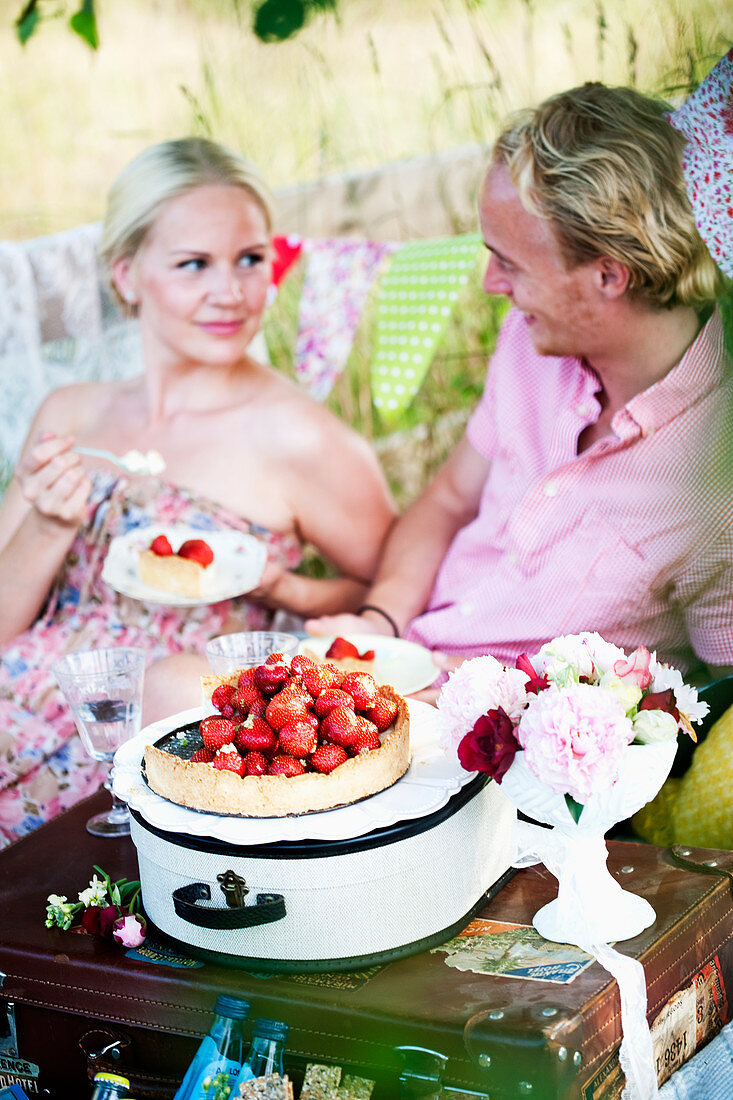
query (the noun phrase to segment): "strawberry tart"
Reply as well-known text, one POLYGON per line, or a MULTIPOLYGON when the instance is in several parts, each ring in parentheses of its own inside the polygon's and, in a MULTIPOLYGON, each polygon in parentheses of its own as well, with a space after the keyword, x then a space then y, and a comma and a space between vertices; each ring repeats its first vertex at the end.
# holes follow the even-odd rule
POLYGON ((139 575, 142 582, 150 587, 179 596, 194 599, 204 596, 215 581, 214 555, 210 546, 202 539, 188 539, 174 552, 167 535, 161 534, 153 539, 149 547, 140 552, 138 562, 139 575))
POLYGON ((409 719, 406 701, 389 686, 379 686, 367 672, 344 673, 332 664, 318 664, 303 654, 293 657, 290 665, 282 654, 272 654, 264 664, 227 676, 209 676, 202 679, 203 693, 214 713, 182 731, 168 734, 145 750, 145 777, 152 790, 175 803, 204 812, 251 817, 281 817, 331 809, 356 802, 391 786, 408 770, 410 760, 409 719))

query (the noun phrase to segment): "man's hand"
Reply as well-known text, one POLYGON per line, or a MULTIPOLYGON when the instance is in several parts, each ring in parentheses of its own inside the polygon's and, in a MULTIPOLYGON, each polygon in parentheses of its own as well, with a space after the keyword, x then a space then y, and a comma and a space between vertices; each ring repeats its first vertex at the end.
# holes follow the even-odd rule
POLYGON ((360 616, 348 613, 326 616, 306 620, 304 626, 306 631, 313 636, 325 636, 329 635, 344 636, 350 634, 384 634, 392 636, 387 623, 383 621, 385 629, 381 629, 380 624, 376 617, 360 616))

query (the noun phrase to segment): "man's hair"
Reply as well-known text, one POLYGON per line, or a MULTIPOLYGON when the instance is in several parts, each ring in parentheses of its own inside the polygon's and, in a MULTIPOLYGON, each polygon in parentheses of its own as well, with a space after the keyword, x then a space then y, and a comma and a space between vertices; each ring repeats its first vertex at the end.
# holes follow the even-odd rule
POLYGON ((686 191, 682 167, 682 155, 686 139, 667 122, 668 105, 627 88, 611 88, 598 83, 590 83, 552 97, 533 110, 522 111, 511 120, 494 145, 493 163, 504 163, 526 209, 550 222, 569 268, 607 255, 625 264, 631 271, 629 291, 655 307, 683 304, 697 309, 713 301, 722 290, 723 280, 698 233, 686 191))
POLYGON ((256 166, 238 153, 207 139, 191 137, 159 143, 146 148, 124 168, 110 189, 100 245, 100 255, 109 268, 116 260, 136 254, 163 206, 172 199, 206 185, 217 184, 242 188, 263 212, 268 232, 272 229, 273 207, 272 194, 256 166))

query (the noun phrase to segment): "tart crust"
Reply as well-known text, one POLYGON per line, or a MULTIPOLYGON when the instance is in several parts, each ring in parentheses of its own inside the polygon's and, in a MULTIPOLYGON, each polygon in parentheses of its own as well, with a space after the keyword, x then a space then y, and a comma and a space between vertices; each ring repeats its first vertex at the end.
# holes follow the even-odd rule
MULTIPOLYGON (((387 788, 397 781, 408 769, 410 760, 409 729, 409 714, 406 701, 389 686, 380 686, 380 694, 397 701, 398 711, 395 723, 383 734, 381 748, 351 758, 328 774, 308 772, 298 776, 240 776, 226 769, 215 769, 212 764, 191 763, 151 745, 145 749, 145 766, 148 785, 157 793, 175 803, 204 812, 249 817, 280 817, 326 810, 353 803, 387 788)), ((204 695, 221 683, 237 683, 235 676, 205 677, 204 695)))

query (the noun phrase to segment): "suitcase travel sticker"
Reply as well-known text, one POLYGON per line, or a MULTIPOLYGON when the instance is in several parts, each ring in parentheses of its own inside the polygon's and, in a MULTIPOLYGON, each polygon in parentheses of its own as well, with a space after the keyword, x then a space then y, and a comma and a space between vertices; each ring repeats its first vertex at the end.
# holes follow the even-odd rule
POLYGON ((460 970, 500 976, 567 984, 596 960, 575 946, 546 941, 531 926, 476 918, 458 935, 438 947, 432 949, 431 953, 447 952, 446 965, 460 970))

